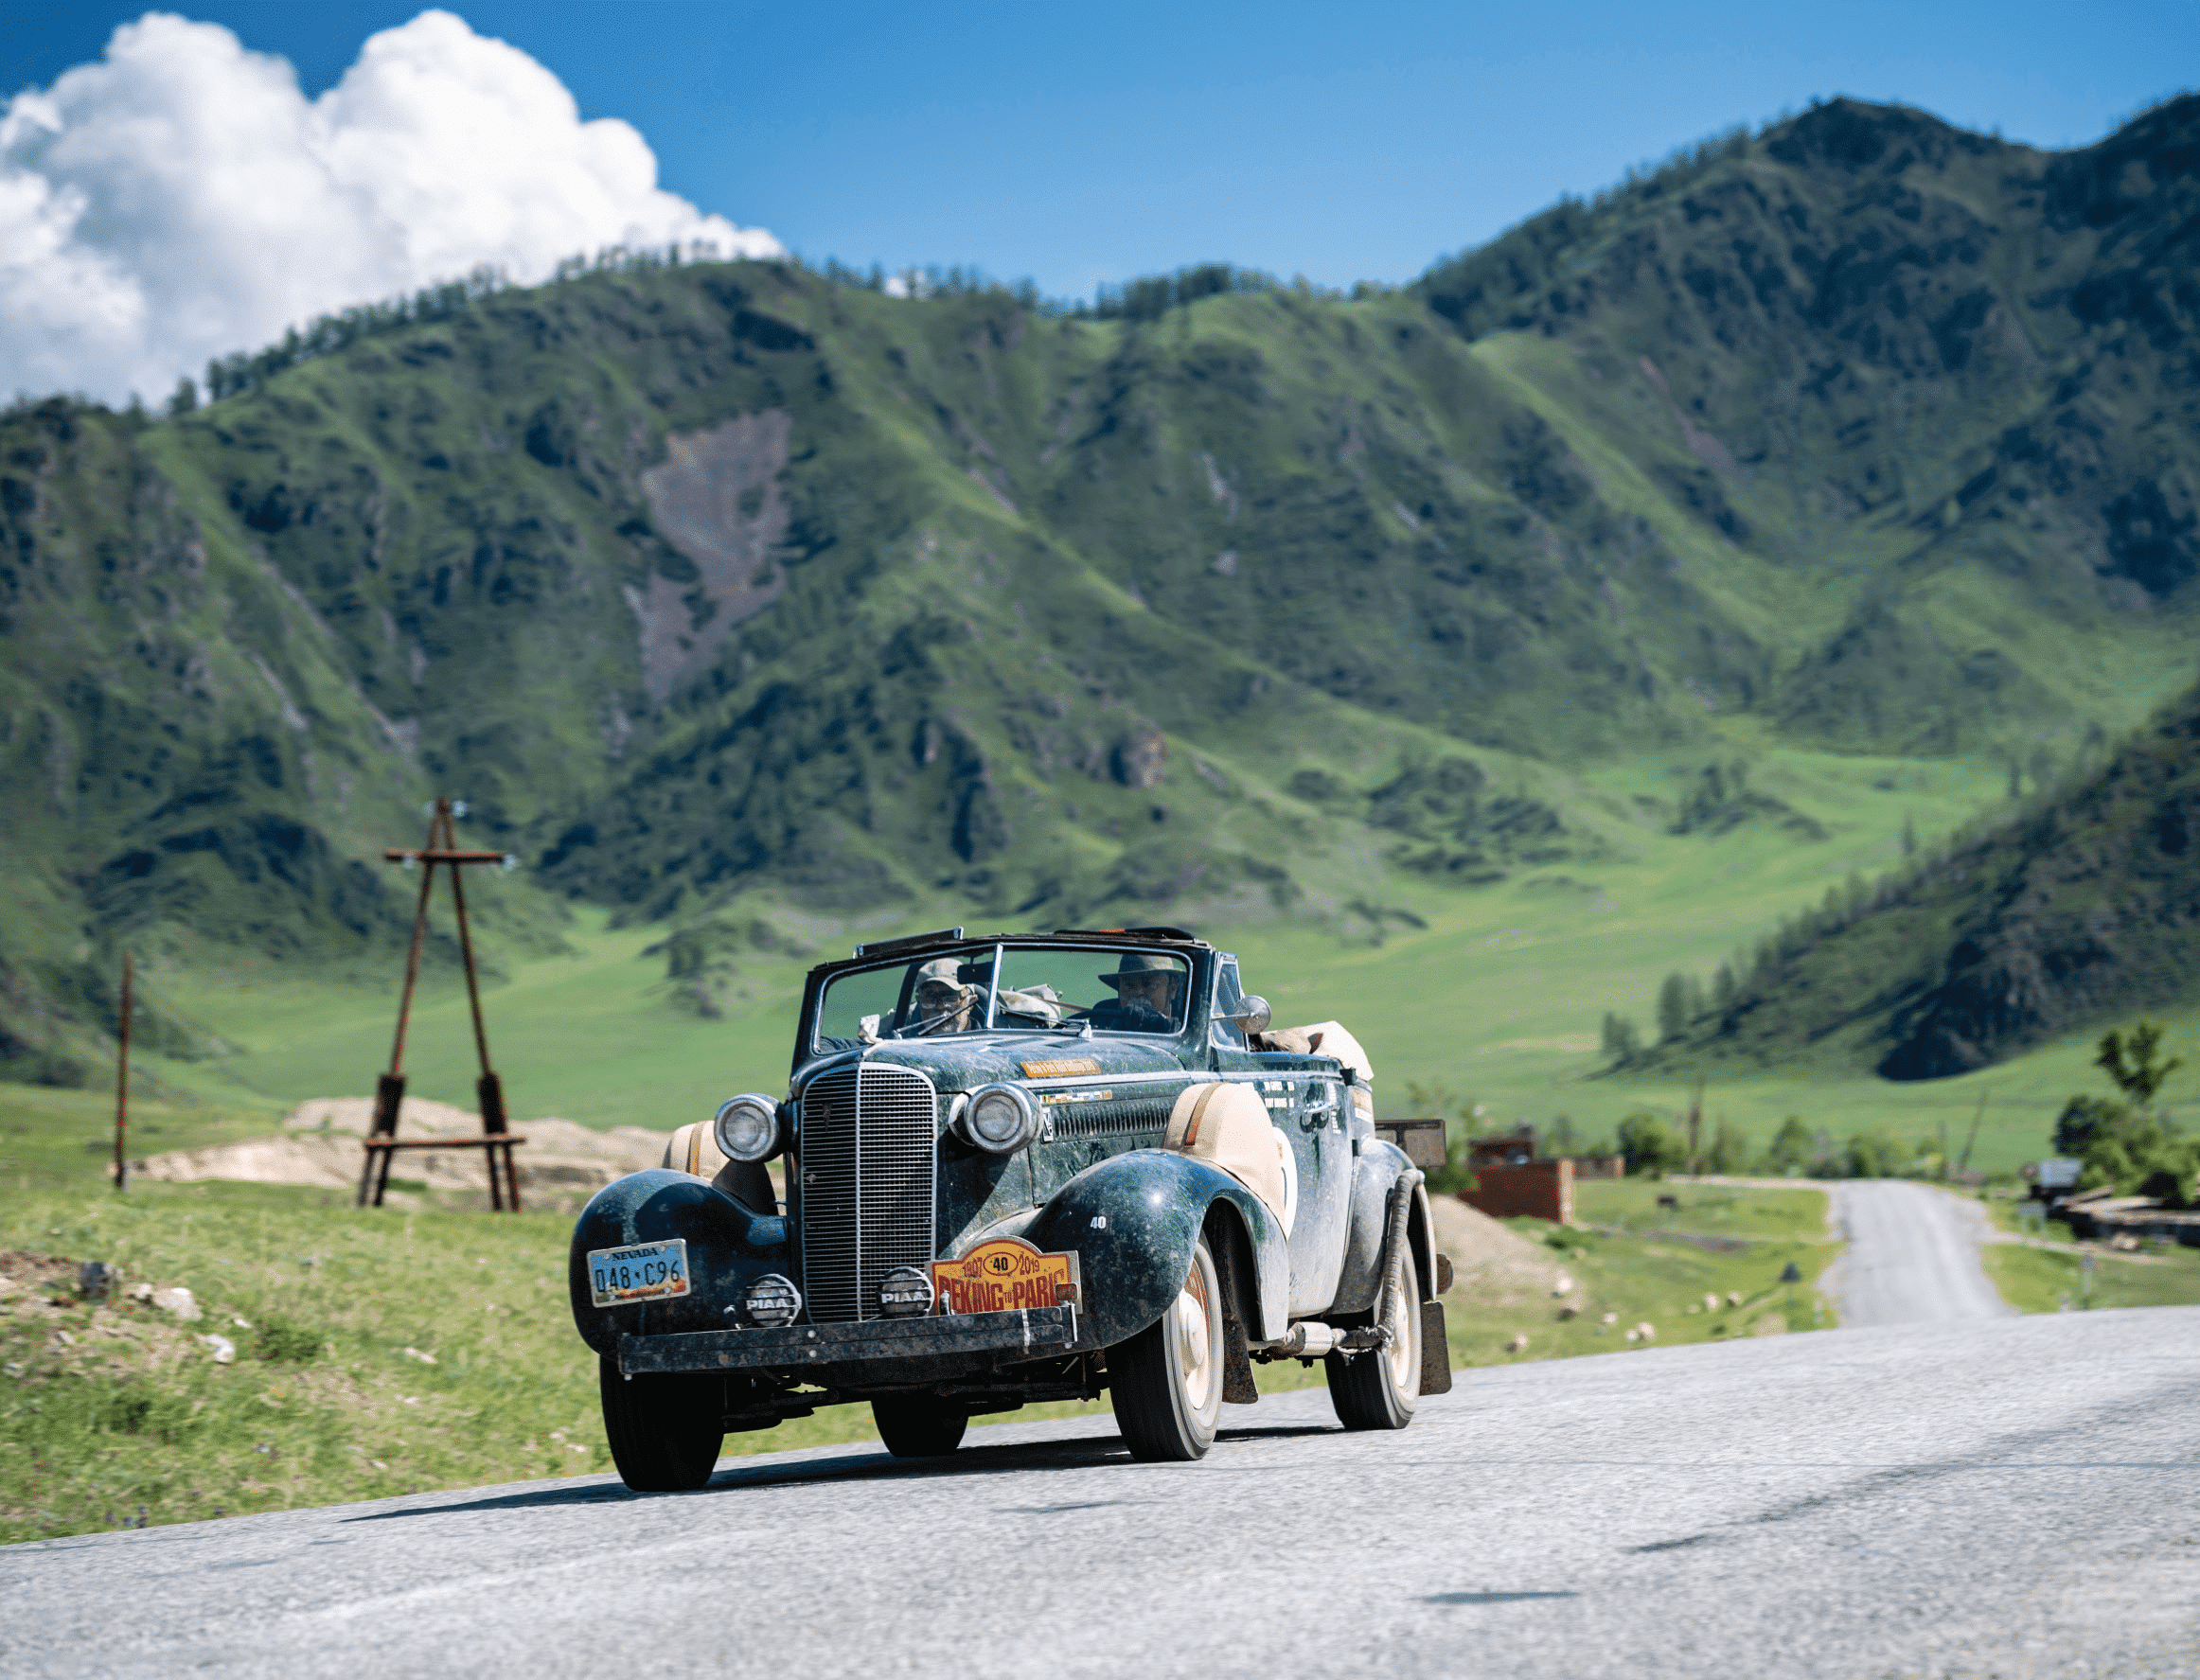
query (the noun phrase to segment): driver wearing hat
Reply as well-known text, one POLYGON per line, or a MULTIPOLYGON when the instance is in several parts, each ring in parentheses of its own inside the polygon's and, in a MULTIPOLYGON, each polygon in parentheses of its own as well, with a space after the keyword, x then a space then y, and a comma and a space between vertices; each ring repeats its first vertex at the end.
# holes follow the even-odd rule
POLYGON ((1180 959, 1154 952, 1126 952, 1114 971, 1095 977, 1117 993, 1113 999, 1104 999, 1091 1012, 1094 1026, 1116 1031, 1163 1033, 1174 1032, 1186 972, 1180 959))
POLYGON ((961 983, 956 958, 939 958, 920 966, 912 1001, 914 1016, 903 1030, 905 1035, 929 1035, 964 1033, 972 1030, 972 1016, 980 995, 979 988, 961 983))

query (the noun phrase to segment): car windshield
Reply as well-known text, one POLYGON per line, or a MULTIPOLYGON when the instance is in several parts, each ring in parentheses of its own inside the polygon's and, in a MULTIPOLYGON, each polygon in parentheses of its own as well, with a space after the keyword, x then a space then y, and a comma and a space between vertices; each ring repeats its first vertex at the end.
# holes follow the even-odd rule
POLYGON ((1092 1026, 1093 1031, 1170 1034, 1181 1029, 1188 992, 1189 965, 1184 958, 1164 952, 1095 948, 1009 949, 1003 953, 1001 989, 995 1003, 994 1027, 1004 1030, 1092 1026))
POLYGON ((996 990, 994 950, 970 951, 846 972, 828 980, 819 1000, 814 1044, 821 1053, 882 1042, 984 1031, 1072 1031, 1171 1034, 1181 1030, 1189 990, 1190 964, 1180 955, 1145 950, 1079 946, 1071 948, 1007 948, 1001 958, 1000 986, 996 990))

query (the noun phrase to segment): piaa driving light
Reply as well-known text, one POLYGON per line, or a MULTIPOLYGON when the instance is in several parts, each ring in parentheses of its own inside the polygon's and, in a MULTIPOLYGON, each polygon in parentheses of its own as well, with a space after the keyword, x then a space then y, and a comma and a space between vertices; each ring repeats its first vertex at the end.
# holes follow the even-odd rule
POLYGON ((881 1316, 892 1317, 921 1316, 930 1312, 934 1300, 933 1285, 926 1272, 916 1267, 904 1265, 896 1267, 887 1272, 881 1282, 878 1298, 881 1316))
POLYGON ((1005 1154, 1021 1147, 1036 1135, 1038 1125, 1038 1107, 1027 1091, 1013 1084, 993 1084, 976 1090, 959 1116, 959 1124, 967 1141, 988 1151, 1005 1154))
POLYGON ((801 1312, 802 1299, 800 1292, 790 1279, 778 1274, 769 1274, 751 1284, 745 1295, 744 1305, 746 1315, 753 1323, 762 1327, 776 1327, 791 1323, 801 1312))
POLYGON ((718 1111, 714 1123, 714 1135, 721 1151, 732 1160, 746 1162, 762 1161, 778 1153, 782 1141, 778 1104, 770 1096, 758 1093, 744 1093, 730 1100, 718 1111))

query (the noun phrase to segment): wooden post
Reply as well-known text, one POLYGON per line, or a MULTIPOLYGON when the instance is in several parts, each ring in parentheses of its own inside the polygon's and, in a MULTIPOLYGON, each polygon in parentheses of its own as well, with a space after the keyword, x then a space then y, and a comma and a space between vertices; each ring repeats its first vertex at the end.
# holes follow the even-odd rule
POLYGON ((1704 1082, 1699 1079, 1694 1088, 1687 1122, 1689 1176, 1693 1177, 1699 1175, 1700 1141, 1704 1082))
POLYGON ((129 1168, 127 1150, 127 1108, 131 1032, 133 1008, 133 953, 126 951, 121 994, 116 1103, 115 1143, 115 1187, 118 1192, 128 1191, 129 1168))
MULTIPOLYGON (((456 863, 451 865, 452 887, 480 1070, 476 1090, 486 1134, 506 1134, 509 1129, 500 1082, 491 1066, 478 988, 478 980, 463 891, 463 872, 456 863)), ((506 1198, 513 1211, 521 1210, 520 1191, 510 1146, 489 1146, 487 1151, 493 1211, 503 1208, 506 1198)), ((448 801, 444 801, 444 846, 452 853, 459 851, 448 801)))
MULTIPOLYGON (((389 1072, 380 1077, 369 1137, 394 1137, 398 1128, 405 1085, 402 1067, 411 1007, 422 953, 435 863, 425 860, 402 989, 389 1072)), ((354 1205, 366 1206, 371 1193, 373 1206, 382 1206, 394 1154, 368 1150, 354 1205)), ((444 802, 439 800, 431 820, 425 849, 435 847, 444 802)))

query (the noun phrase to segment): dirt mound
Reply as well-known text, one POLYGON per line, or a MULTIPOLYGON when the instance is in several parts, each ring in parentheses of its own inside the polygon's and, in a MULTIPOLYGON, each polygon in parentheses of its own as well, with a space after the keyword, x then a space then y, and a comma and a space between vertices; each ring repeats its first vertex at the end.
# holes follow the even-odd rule
MULTIPOLYGON (((363 1165, 362 1141, 372 1122, 371 1098, 324 1098, 304 1102, 284 1118, 279 1135, 153 1157, 133 1168, 138 1176, 180 1182, 219 1179, 348 1189, 357 1185, 363 1165)), ((514 1150, 523 1194, 588 1194, 630 1173, 660 1164, 669 1135, 639 1127, 594 1128, 556 1118, 525 1122, 514 1127, 528 1140, 514 1150)), ((424 1183, 432 1190, 482 1191, 487 1187, 483 1152, 477 1148, 405 1151, 394 1176, 424 1183)), ((479 1136, 482 1117, 449 1105, 408 1098, 399 1108, 399 1138, 479 1136)))
POLYGON ((1555 1253, 1450 1195, 1432 1195, 1429 1199, 1436 1247, 1452 1258, 1455 1270, 1454 1297, 1482 1302, 1529 1298, 1548 1298, 1566 1268, 1555 1253))
POLYGON ((78 1262, 42 1254, 0 1249, 0 1300, 7 1300, 26 1291, 38 1292, 48 1284, 65 1283, 73 1290, 78 1277, 78 1262))

